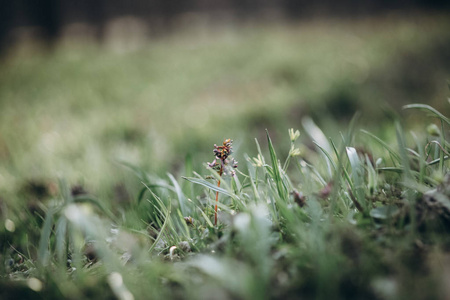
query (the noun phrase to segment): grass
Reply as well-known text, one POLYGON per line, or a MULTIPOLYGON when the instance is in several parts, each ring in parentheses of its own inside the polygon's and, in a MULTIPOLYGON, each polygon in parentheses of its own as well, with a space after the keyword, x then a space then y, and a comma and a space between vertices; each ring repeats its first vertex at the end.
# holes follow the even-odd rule
MULTIPOLYGON (((417 132, 422 137, 412 142, 400 125, 391 130, 397 130, 397 144, 390 146, 383 142, 381 152, 358 151, 361 143, 354 140, 366 140, 367 148, 381 142, 377 137, 357 130, 357 121, 353 121, 341 140, 330 140, 337 151, 330 153, 318 145, 307 153, 292 151, 286 159, 277 156, 275 147, 267 131, 268 160, 259 149, 258 159, 247 157, 234 176, 225 176, 209 168, 211 176, 196 176, 177 180, 170 174, 164 178, 156 178, 134 167, 145 188, 140 200, 114 216, 96 200, 84 194, 73 196, 62 181, 55 201, 43 210, 38 244, 27 244, 26 253, 15 249, 9 254, 3 271, 10 277, 2 279, 2 296, 41 296, 45 298, 114 297, 121 299, 170 297, 175 298, 283 298, 402 299, 445 298, 449 237, 448 154, 445 135, 437 137, 417 132), (216 191, 220 194, 218 226, 213 225, 216 191), (326 154, 317 163, 309 164, 304 160, 310 155, 320 155, 319 150, 326 154), (424 145, 432 142, 433 150, 426 152, 415 144, 424 145), (282 160, 290 160, 293 164, 283 167, 282 160), (224 182, 220 188, 213 183, 218 179, 224 182), (303 191, 301 202, 295 190, 303 191), (332 165, 330 174, 324 159, 332 165)), ((447 118, 427 105, 408 105, 405 109, 427 109, 448 129, 447 118)), ((291 144, 299 147, 298 135, 290 131, 291 144)), ((12 236, 14 230, 9 229, 2 234, 12 236)))
MULTIPOLYGON (((373 20, 350 24, 338 23, 331 29, 323 24, 303 24, 285 28, 247 28, 239 33, 225 30, 211 38, 188 39, 186 33, 160 41, 144 49, 121 54, 95 49, 59 49, 52 56, 36 55, 6 62, 0 72, 0 209, 1 233, 0 298, 131 299, 165 298, 262 299, 282 298, 331 299, 445 299, 448 294, 450 198, 449 185, 448 104, 438 100, 412 105, 401 97, 421 97, 421 92, 395 89, 379 77, 395 72, 405 75, 405 86, 418 79, 393 63, 405 51, 431 60, 438 55, 433 49, 443 41, 445 18, 422 18, 420 26, 408 21, 376 20, 381 29, 373 29, 373 20), (235 177, 208 168, 206 162, 213 160, 212 145, 221 143, 225 137, 234 139, 233 154, 239 162, 235 177), (382 113, 374 99, 399 95, 394 107, 408 103, 401 111, 382 113), (362 65, 349 66, 344 59, 351 52, 362 65), (218 222, 214 224, 216 202, 218 206, 218 222)), ((443 93, 438 88, 426 94, 435 100, 443 93)), ((429 76, 440 76, 445 67, 429 76)))

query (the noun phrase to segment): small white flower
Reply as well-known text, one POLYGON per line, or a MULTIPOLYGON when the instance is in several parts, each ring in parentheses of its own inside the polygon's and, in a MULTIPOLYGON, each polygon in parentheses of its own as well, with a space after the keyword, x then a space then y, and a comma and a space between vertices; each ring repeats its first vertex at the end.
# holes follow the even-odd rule
POLYGON ((295 142, 298 138, 300 135, 300 133, 297 129, 294 133, 294 129, 292 128, 288 130, 291 142, 295 142))
POLYGON ((295 148, 294 145, 291 145, 291 148, 289 152, 289 156, 291 156, 292 157, 301 155, 301 152, 299 148, 295 148))
POLYGON ((259 156, 252 158, 253 162, 253 165, 256 167, 262 167, 264 165, 263 160, 259 154, 257 155, 259 156))

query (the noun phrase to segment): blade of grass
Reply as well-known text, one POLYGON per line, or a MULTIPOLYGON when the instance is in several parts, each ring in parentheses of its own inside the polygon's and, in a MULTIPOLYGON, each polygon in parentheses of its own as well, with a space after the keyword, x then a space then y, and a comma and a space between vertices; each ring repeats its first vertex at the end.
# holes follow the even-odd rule
POLYGON ((255 137, 255 141, 257 148, 258 153, 262 161, 263 166, 264 165, 266 164, 265 161, 264 157, 262 153, 260 145, 257 139, 255 137))
MULTIPOLYGON (((415 180, 411 172, 410 167, 407 150, 405 137, 403 129, 398 119, 395 123, 396 132, 399 151, 402 163, 403 172, 402 177, 403 175, 403 182, 409 182, 415 180)), ((416 225, 416 211, 414 203, 415 203, 414 190, 409 188, 405 186, 406 190, 405 193, 407 201, 410 203, 409 208, 409 212, 411 220, 411 234, 410 238, 414 240, 416 225)), ((402 221, 405 222, 405 220, 402 221)))
POLYGON ((430 112, 440 119, 442 121, 450 125, 450 120, 438 111, 432 107, 428 105, 424 104, 411 104, 403 106, 403 109, 417 109, 424 110, 430 112))
POLYGON ((307 133, 313 141, 315 141, 329 153, 333 150, 328 142, 328 140, 323 132, 314 122, 311 118, 307 117, 306 117, 302 119, 302 125, 307 133))
MULTIPOLYGON (((193 172, 194 172, 193 163, 193 159, 191 153, 187 153, 185 158, 184 171, 185 176, 192 176, 193 172)), ((190 183, 186 181, 183 181, 182 183, 182 187, 185 195, 186 195, 191 198, 191 199, 195 197, 194 192, 190 183)))
POLYGON ((158 183, 152 184, 147 182, 143 188, 142 188, 138 194, 137 199, 138 206, 140 204, 145 195, 145 194, 148 190, 148 188, 162 188, 176 193, 176 189, 172 186, 168 184, 164 183, 158 183))
POLYGON ((365 154, 366 166, 367 166, 368 174, 368 186, 369 192, 372 196, 377 190, 378 178, 378 175, 374 167, 373 166, 371 161, 367 154, 365 154))
MULTIPOLYGON (((417 109, 424 110, 429 112, 433 115, 440 119, 441 125, 441 134, 440 132, 441 145, 445 145, 445 133, 444 122, 448 125, 450 125, 450 120, 438 111, 432 107, 428 105, 424 104, 411 104, 403 107, 403 109, 417 109)), ((440 151, 440 156, 439 167, 442 173, 444 173, 444 151, 440 151)))
POLYGON ((53 222, 53 217, 56 211, 56 210, 52 208, 47 211, 42 229, 41 230, 41 234, 39 243, 38 256, 38 262, 44 267, 48 265, 49 257, 49 249, 50 237, 52 232, 53 222))
POLYGON ((257 176, 257 173, 254 166, 253 165, 249 156, 245 154, 245 158, 247 163, 248 172, 250 179, 250 183, 253 191, 254 197, 255 195, 255 200, 259 202, 260 200, 260 196, 258 190, 257 184, 258 184, 256 176, 257 176))
POLYGON ((334 151, 337 158, 339 169, 341 169, 345 177, 345 178, 350 186, 351 189, 353 189, 353 183, 347 170, 344 166, 342 161, 341 159, 341 155, 340 155, 334 142, 330 139, 330 142, 332 146, 334 151))
POLYGON ((142 181, 148 182, 149 180, 148 176, 146 172, 142 170, 138 167, 132 164, 125 161, 117 160, 116 162, 121 165, 125 167, 134 172, 137 177, 142 181))
MULTIPOLYGON (((166 208, 166 213, 164 221, 158 234, 154 242, 150 248, 149 248, 148 252, 151 253, 157 245, 159 241, 160 241, 165 230, 168 225, 170 220, 171 208, 171 202, 169 202, 169 206, 170 207, 166 208)), ((161 200, 159 205, 163 205, 165 207, 161 200)), ((158 199, 157 197, 156 199, 158 199)))
POLYGON ((188 216, 190 211, 188 206, 187 205, 187 200, 180 186, 175 178, 174 178, 172 174, 168 173, 167 174, 167 175, 170 179, 175 189, 175 191, 177 195, 179 204, 180 204, 180 208, 183 215, 184 216, 188 216))
MULTIPOLYGON (((333 168, 333 169, 335 173, 337 169, 336 165, 331 156, 326 150, 315 141, 312 142, 322 151, 322 152, 326 157, 331 164, 333 168)), ((330 177, 332 176, 330 173, 330 177)))
POLYGON ((355 148, 351 147, 346 147, 347 156, 348 156, 352 170, 351 177, 352 177, 354 193, 356 196, 357 202, 362 206, 364 210, 367 210, 367 202, 365 198, 364 181, 364 169, 360 159, 355 148))
MULTIPOLYGON (((307 117, 306 117, 302 119, 302 124, 306 132, 316 145, 320 145, 326 152, 331 153, 332 149, 329 143, 328 144, 328 140, 323 132, 314 122, 311 118, 307 117)), ((332 177, 332 172, 330 164, 331 163, 327 160, 326 160, 329 176, 332 177)))
POLYGON ((412 132, 411 133, 411 134, 417 146, 418 151, 419 151, 418 155, 419 163, 419 183, 423 183, 424 181, 426 169, 425 152, 425 150, 423 146, 416 135, 412 132))
POLYGON ((214 226, 213 224, 209 219, 202 209, 200 209, 200 212, 210 228, 213 228, 214 226))
MULTIPOLYGON (((386 143, 382 140, 373 134, 365 130, 361 129, 361 132, 367 135, 376 141, 390 153, 391 157, 394 157, 399 163, 401 160, 400 156, 386 143)), ((395 162, 393 160, 393 162, 395 166, 395 162)))
MULTIPOLYGON (((441 162, 441 159, 439 158, 437 159, 436 159, 426 164, 429 166, 437 164, 441 162)), ((443 161, 444 159, 444 161, 449 159, 450 157, 448 156, 444 156, 443 161)))
MULTIPOLYGON (((360 115, 357 111, 353 117, 348 127, 347 134, 343 137, 343 141, 338 152, 333 142, 333 148, 336 152, 336 156, 338 160, 338 168, 333 177, 333 183, 331 192, 330 196, 331 202, 331 215, 334 216, 336 212, 336 208, 338 204, 339 199, 338 199, 341 186, 342 178, 342 174, 345 174, 350 185, 351 181, 346 171, 342 161, 342 157, 344 157, 346 150, 346 146, 350 144, 353 139, 355 129, 355 125, 360 116, 360 115)), ((355 206, 360 212, 364 213, 363 209, 359 203, 352 198, 355 206)))
POLYGON ((185 235, 186 236, 189 241, 191 239, 188 226, 184 218, 184 216, 180 210, 177 210, 177 214, 181 223, 181 226, 184 231, 185 235))
POLYGON ((56 241, 55 250, 57 258, 58 261, 61 266, 65 266, 66 259, 65 258, 66 255, 65 250, 66 237, 67 227, 67 219, 65 218, 61 218, 57 221, 56 228, 56 241))
POLYGON ((190 177, 182 177, 182 178, 195 184, 198 184, 212 190, 223 194, 228 196, 233 197, 234 195, 226 190, 215 185, 203 179, 196 178, 190 177))
POLYGON ((287 199, 286 194, 287 194, 280 171, 279 163, 277 158, 276 153, 271 140, 267 129, 266 128, 266 133, 271 161, 272 162, 273 178, 276 184, 276 185, 280 198, 284 200, 287 199))

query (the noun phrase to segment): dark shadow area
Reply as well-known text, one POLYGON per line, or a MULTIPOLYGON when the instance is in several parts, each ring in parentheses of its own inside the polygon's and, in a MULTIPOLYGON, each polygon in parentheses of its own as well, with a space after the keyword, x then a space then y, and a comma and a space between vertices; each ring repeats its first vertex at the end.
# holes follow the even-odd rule
POLYGON ((327 0, 315 1, 306 1, 286 0, 278 1, 256 0, 237 1, 231 0, 216 2, 200 0, 187 0, 174 2, 161 0, 143 1, 139 0, 125 1, 113 0, 109 1, 101 0, 90 1, 48 0, 36 1, 28 0, 8 1, 0 1, 0 50, 4 50, 10 46, 24 39, 36 39, 48 46, 68 32, 71 25, 78 24, 89 27, 89 32, 98 42, 102 42, 109 29, 110 22, 118 18, 136 18, 147 28, 146 33, 151 36, 160 35, 200 20, 207 20, 212 23, 226 23, 273 20, 295 20, 310 19, 319 17, 348 18, 362 18, 379 14, 392 12, 396 13, 412 11, 428 12, 432 11, 447 12, 450 6, 448 1, 440 0, 429 1, 419 0, 387 1, 373 1, 369 0, 361 1, 349 0, 336 2, 327 0))

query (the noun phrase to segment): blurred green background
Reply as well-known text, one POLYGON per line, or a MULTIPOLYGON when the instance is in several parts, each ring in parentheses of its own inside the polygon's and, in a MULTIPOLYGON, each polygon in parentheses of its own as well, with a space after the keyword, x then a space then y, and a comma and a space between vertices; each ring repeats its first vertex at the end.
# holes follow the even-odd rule
POLYGON ((430 104, 445 114, 449 113, 447 80, 450 73, 450 20, 445 13, 384 14, 362 18, 323 18, 278 22, 253 22, 212 26, 182 26, 154 38, 136 41, 135 37, 125 35, 100 43, 73 37, 61 38, 49 48, 33 39, 26 39, 4 52, 0 68, 0 189, 3 201, 12 202, 16 194, 30 186, 44 185, 51 191, 58 178, 63 178, 73 185, 81 185, 93 194, 109 200, 122 191, 132 200, 141 183, 118 162, 124 161, 160 175, 170 172, 178 176, 183 173, 185 160, 192 161, 195 171, 203 172, 203 163, 213 160, 212 147, 227 138, 234 139, 237 160, 243 160, 244 153, 255 153, 254 138, 263 139, 267 127, 276 145, 280 145, 281 156, 288 151, 288 128, 301 129, 301 119, 309 115, 329 136, 345 129, 356 110, 362 112, 361 125, 382 135, 392 110, 399 112, 404 104, 418 102, 430 104))
POLYGON ((0 16, 0 298, 101 299, 165 298, 228 298, 419 299, 445 297, 449 270, 443 262, 448 261, 449 179, 444 159, 448 149, 448 127, 441 125, 442 134, 426 134, 431 122, 439 125, 439 118, 428 118, 426 110, 401 110, 406 103, 427 103, 449 117, 450 21, 447 0, 370 1, 234 0, 213 1, 119 0, 19 0, 2 2, 0 16), (233 138, 234 156, 239 162, 238 176, 231 182, 224 175, 222 187, 232 186, 234 197, 215 195, 208 180, 192 184, 181 176, 211 175, 204 165, 213 160, 213 144, 221 144, 225 138, 233 138), (339 146, 348 145, 346 156, 336 151, 336 160, 323 157, 312 142, 311 119, 339 146), (263 156, 273 165, 256 168, 244 155, 257 156, 255 137, 260 142, 263 156), (286 177, 275 169, 277 157, 282 161, 293 152, 300 155, 285 164, 286 177), (212 226, 215 199, 219 202, 218 226, 212 226), (299 141, 288 137, 289 128, 302 132, 299 141), (368 130, 383 142, 358 132, 360 128, 368 130), (356 124, 349 125, 356 112, 361 112, 356 124), (268 148, 265 128, 274 142, 268 148), (330 164, 339 163, 334 173, 330 164))

